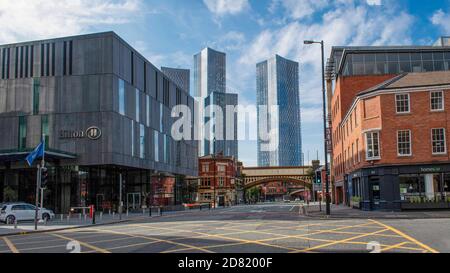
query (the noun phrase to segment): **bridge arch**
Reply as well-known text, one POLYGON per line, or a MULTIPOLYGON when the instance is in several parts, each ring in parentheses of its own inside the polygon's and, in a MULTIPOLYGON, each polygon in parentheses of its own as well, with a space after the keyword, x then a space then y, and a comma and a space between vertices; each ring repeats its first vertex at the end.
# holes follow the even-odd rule
POLYGON ((252 182, 245 183, 244 188, 246 190, 256 186, 268 183, 275 182, 280 182, 280 181, 289 183, 300 184, 304 186, 304 188, 306 188, 311 189, 312 187, 311 181, 309 181, 305 179, 300 179, 289 177, 282 177, 284 178, 278 177, 268 177, 260 179, 250 181, 252 182))

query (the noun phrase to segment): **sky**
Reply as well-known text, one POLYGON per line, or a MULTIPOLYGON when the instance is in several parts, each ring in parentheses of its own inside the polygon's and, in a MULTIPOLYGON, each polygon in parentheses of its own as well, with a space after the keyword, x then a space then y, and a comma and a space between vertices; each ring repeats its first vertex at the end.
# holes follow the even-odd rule
MULTIPOLYGON (((300 93, 304 160, 323 159, 323 138, 320 46, 304 46, 303 39, 325 40, 327 57, 332 46, 357 45, 430 45, 440 36, 450 35, 450 0, 435 0, 431 1, 403 0, 32 0, 0 0, 0 44, 106 31, 114 31, 123 38, 157 67, 167 66, 193 69, 193 55, 208 46, 227 53, 227 92, 239 94, 239 103, 245 105, 256 104, 256 64, 277 54, 300 63, 300 93)), ((239 159, 247 166, 257 166, 256 141, 240 141, 239 146, 239 159)), ((250 120, 257 120, 254 115, 250 120)))

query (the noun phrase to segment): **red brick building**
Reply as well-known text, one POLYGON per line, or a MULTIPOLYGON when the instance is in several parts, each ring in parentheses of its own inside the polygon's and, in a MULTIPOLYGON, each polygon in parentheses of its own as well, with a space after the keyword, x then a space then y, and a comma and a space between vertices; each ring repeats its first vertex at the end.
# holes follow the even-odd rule
MULTIPOLYGON (((338 122, 333 123, 334 141, 333 152, 334 160, 333 173, 336 181, 346 181, 346 187, 355 206, 360 206, 364 209, 392 209, 397 210, 410 208, 412 203, 419 199, 423 202, 431 202, 438 207, 446 206, 450 195, 450 161, 447 136, 450 123, 450 113, 445 110, 450 108, 450 71, 438 72, 409 73, 396 76, 386 76, 388 80, 356 94, 350 104, 344 106, 349 109, 343 115, 335 118, 338 122)), ((338 110, 337 96, 341 95, 338 88, 334 98, 333 114, 338 110)), ((372 77, 372 83, 383 77, 372 77)))
POLYGON ((211 205, 222 206, 227 206, 236 203, 236 183, 239 178, 237 176, 237 163, 234 157, 225 156, 221 154, 216 155, 209 155, 199 158, 199 176, 200 178, 198 194, 200 203, 211 203, 211 205))
POLYGON ((333 47, 327 66, 326 73, 331 142, 330 165, 330 177, 334 203, 360 206, 364 209, 403 209, 408 201, 422 195, 431 200, 431 184, 437 184, 433 189, 438 188, 440 192, 434 192, 433 196, 444 196, 447 189, 447 167, 433 165, 445 164, 444 154, 429 154, 433 129, 440 129, 434 131, 435 135, 446 131, 446 127, 427 128, 444 124, 434 124, 426 120, 422 122, 423 116, 433 120, 444 118, 446 111, 433 111, 424 109, 431 104, 431 87, 442 90, 444 105, 447 101, 445 94, 446 74, 450 69, 450 47, 439 46, 403 46, 333 47), (410 103, 412 111, 408 113, 400 113, 394 112, 397 103, 410 103), (400 144, 402 151, 409 150, 403 146, 412 142, 412 155, 398 154, 400 144), (412 181, 416 181, 420 188, 416 193, 412 181), (373 156, 374 148, 378 149, 379 156, 373 156), (397 96, 396 91, 407 94, 397 96), (432 169, 435 173, 429 173, 432 169))

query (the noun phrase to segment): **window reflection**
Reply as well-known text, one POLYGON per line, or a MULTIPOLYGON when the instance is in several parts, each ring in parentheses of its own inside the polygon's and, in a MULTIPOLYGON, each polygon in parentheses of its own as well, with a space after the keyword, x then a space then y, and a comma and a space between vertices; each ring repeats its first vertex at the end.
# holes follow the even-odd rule
POLYGON ((450 70, 450 52, 398 52, 396 53, 369 53, 371 54, 353 53, 347 54, 343 69, 343 76, 360 75, 372 75, 395 74, 415 72, 440 71, 450 70))

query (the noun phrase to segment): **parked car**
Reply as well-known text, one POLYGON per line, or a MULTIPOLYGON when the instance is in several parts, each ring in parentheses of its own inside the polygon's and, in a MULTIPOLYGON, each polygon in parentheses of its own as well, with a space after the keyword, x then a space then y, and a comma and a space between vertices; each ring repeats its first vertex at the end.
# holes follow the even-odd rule
MULTIPOLYGON (((3 203, 0 208, 0 222, 8 224, 12 224, 16 221, 25 221, 34 220, 35 216, 35 206, 30 204, 24 203, 3 203)), ((55 216, 54 212, 45 208, 41 209, 39 207, 38 214, 38 220, 48 221, 54 218, 55 216)))

